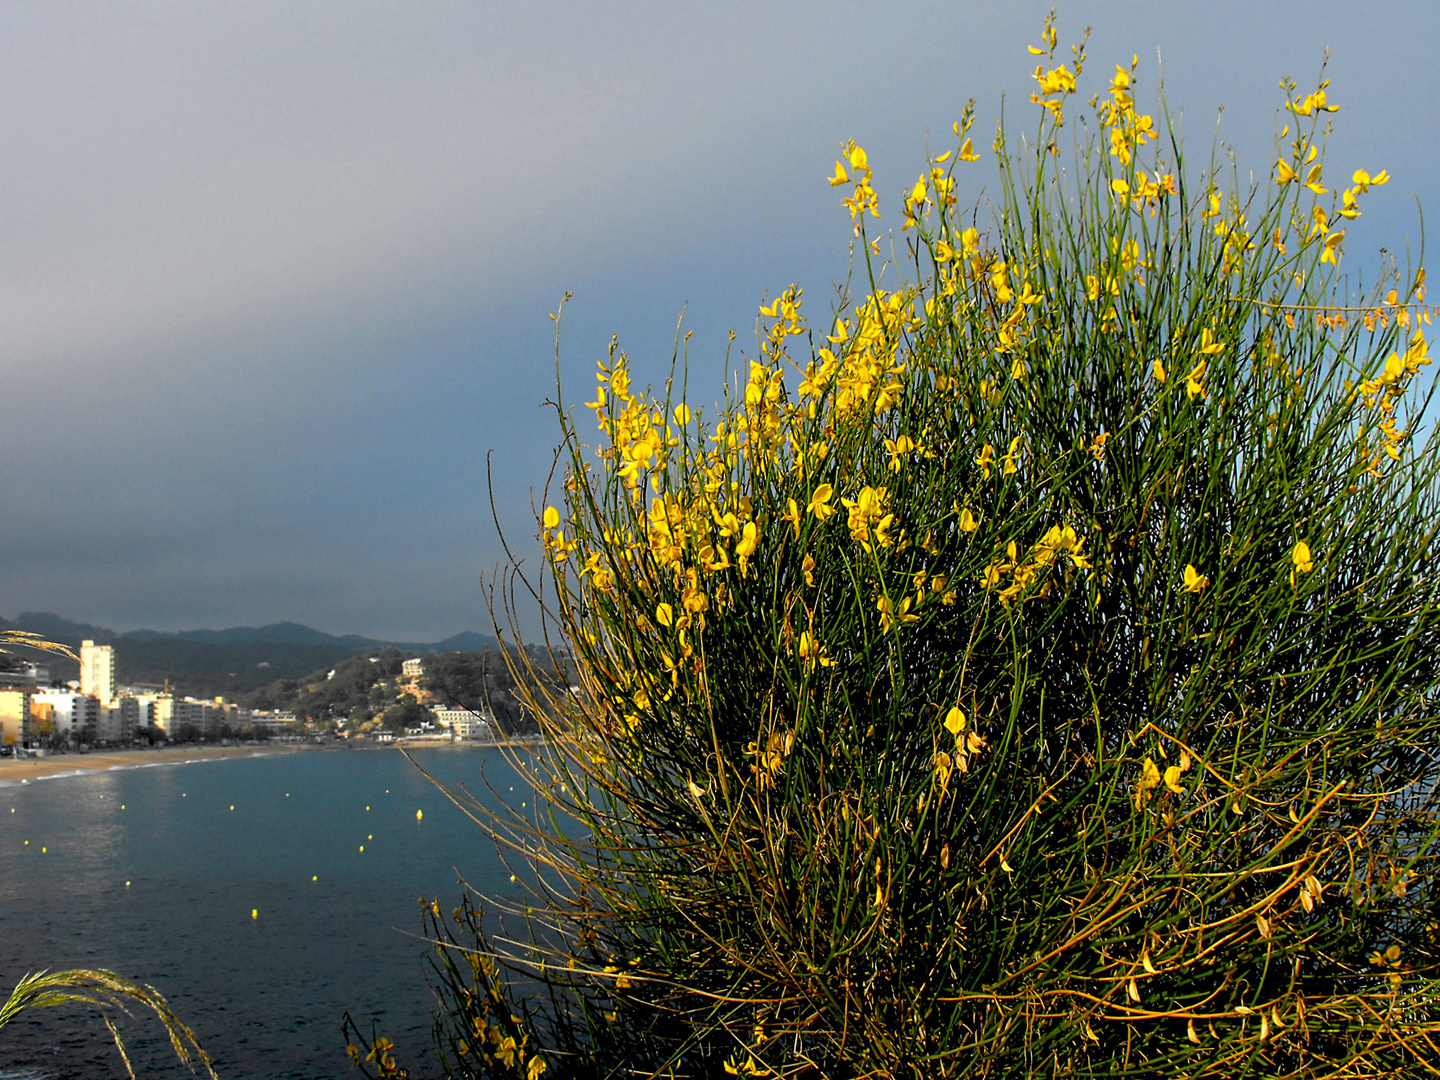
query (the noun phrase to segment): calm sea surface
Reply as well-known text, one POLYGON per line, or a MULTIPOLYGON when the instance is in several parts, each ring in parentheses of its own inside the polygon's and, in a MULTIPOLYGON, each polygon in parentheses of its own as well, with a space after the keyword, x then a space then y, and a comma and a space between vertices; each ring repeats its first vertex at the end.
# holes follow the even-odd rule
MULTIPOLYGON (((431 1006, 417 899, 436 897, 447 911, 461 895, 457 871, 483 894, 515 895, 515 888, 488 840, 396 750, 324 750, 122 770, 0 787, 0 997, 24 974, 41 968, 104 967, 154 985, 198 1035, 224 1080, 315 1080, 353 1076, 339 1025, 347 1008, 367 1031, 372 1018, 424 1076, 434 1074, 428 1038, 431 1006)), ((0 1031, 0 1080, 102 1080, 125 1075, 108 1033, 93 1013, 69 1007, 34 1011, 0 1031)), ((467 748, 416 751, 415 758, 446 783, 465 784, 489 801, 481 771, 506 800, 529 800, 498 750, 467 748)), ((158 1026, 137 1016, 125 1029, 141 1077, 189 1077, 161 1040, 158 1026)))

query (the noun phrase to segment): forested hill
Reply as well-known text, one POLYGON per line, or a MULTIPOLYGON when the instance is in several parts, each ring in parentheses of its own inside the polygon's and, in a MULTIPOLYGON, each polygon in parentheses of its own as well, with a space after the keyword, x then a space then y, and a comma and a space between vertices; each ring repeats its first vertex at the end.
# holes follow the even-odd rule
MULTIPOLYGON (((428 706, 438 705, 494 715, 505 735, 527 734, 537 730, 535 719, 523 705, 505 655, 495 648, 477 652, 450 652, 424 656, 424 674, 416 685, 401 679, 401 664, 410 655, 394 648, 350 657, 329 668, 318 669, 301 678, 283 678, 241 697, 241 703, 255 708, 291 710, 299 716, 318 723, 339 722, 399 730, 433 720, 428 706)), ((548 656, 540 649, 531 649, 527 660, 545 681, 568 685, 569 671, 554 672, 548 656)))
MULTIPOLYGON (((201 697, 223 696, 236 699, 281 680, 301 680, 317 670, 326 670, 349 657, 391 649, 412 655, 453 652, 479 652, 497 645, 494 638, 467 631, 435 643, 391 642, 354 635, 335 636, 287 621, 266 626, 167 633, 145 630, 120 633, 48 613, 24 612, 12 620, 0 618, 0 627, 33 631, 78 650, 82 639, 110 645, 115 649, 118 684, 160 687, 168 683, 173 692, 201 697)), ((78 665, 63 657, 46 653, 45 658, 57 680, 78 678, 78 665)))

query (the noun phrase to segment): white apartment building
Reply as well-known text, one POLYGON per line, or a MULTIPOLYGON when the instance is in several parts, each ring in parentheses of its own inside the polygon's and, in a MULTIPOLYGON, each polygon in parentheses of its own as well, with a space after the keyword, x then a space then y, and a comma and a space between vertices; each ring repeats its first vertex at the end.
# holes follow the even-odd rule
POLYGON ((53 733, 75 743, 93 743, 100 739, 101 705, 95 696, 70 691, 47 690, 35 692, 31 697, 31 712, 38 722, 31 729, 39 731, 53 722, 53 733))
POLYGON ((163 695, 154 699, 154 725, 166 734, 168 739, 177 739, 188 729, 198 736, 207 735, 207 714, 210 710, 208 703, 185 698, 163 695))
POLYGON ((437 708, 433 710, 437 725, 452 732, 455 737, 459 738, 483 740, 492 740, 494 730, 493 719, 490 715, 470 710, 437 708))
POLYGON ((84 640, 80 650, 80 693, 95 697, 104 707, 112 707, 116 698, 114 652, 112 646, 97 646, 93 640, 84 640))
POLYGON ((296 725, 296 719, 293 712, 276 713, 252 712, 222 698, 207 700, 160 695, 151 697, 147 695, 143 700, 149 700, 152 709, 150 721, 171 739, 179 738, 186 730, 206 739, 219 737, 227 727, 231 733, 238 735, 247 727, 273 729, 296 725))
POLYGON ((241 710, 240 719, 242 728, 248 726, 257 734, 266 734, 271 735, 288 734, 296 730, 299 726, 296 714, 292 711, 241 710))

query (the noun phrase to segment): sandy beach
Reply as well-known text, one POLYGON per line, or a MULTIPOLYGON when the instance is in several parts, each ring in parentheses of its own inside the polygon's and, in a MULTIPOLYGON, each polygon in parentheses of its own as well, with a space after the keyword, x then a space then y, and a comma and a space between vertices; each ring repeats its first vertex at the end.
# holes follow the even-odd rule
POLYGON ((73 753, 25 759, 0 758, 0 782, 13 783, 69 774, 101 772, 116 768, 129 768, 168 763, 192 762, 227 757, 238 757, 291 752, 308 748, 304 743, 277 745, 221 746, 172 746, 160 748, 95 752, 85 754, 73 753))

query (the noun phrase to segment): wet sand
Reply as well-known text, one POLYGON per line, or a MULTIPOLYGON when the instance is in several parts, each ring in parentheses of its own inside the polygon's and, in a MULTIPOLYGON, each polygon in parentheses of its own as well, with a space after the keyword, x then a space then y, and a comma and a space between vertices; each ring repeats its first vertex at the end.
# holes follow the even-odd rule
POLYGON ((218 758, 276 754, 308 749, 305 744, 261 745, 242 746, 173 746, 151 749, 100 751, 86 754, 70 753, 25 759, 0 758, 0 782, 13 783, 67 774, 101 772, 116 768, 130 768, 169 763, 193 762, 218 758))

